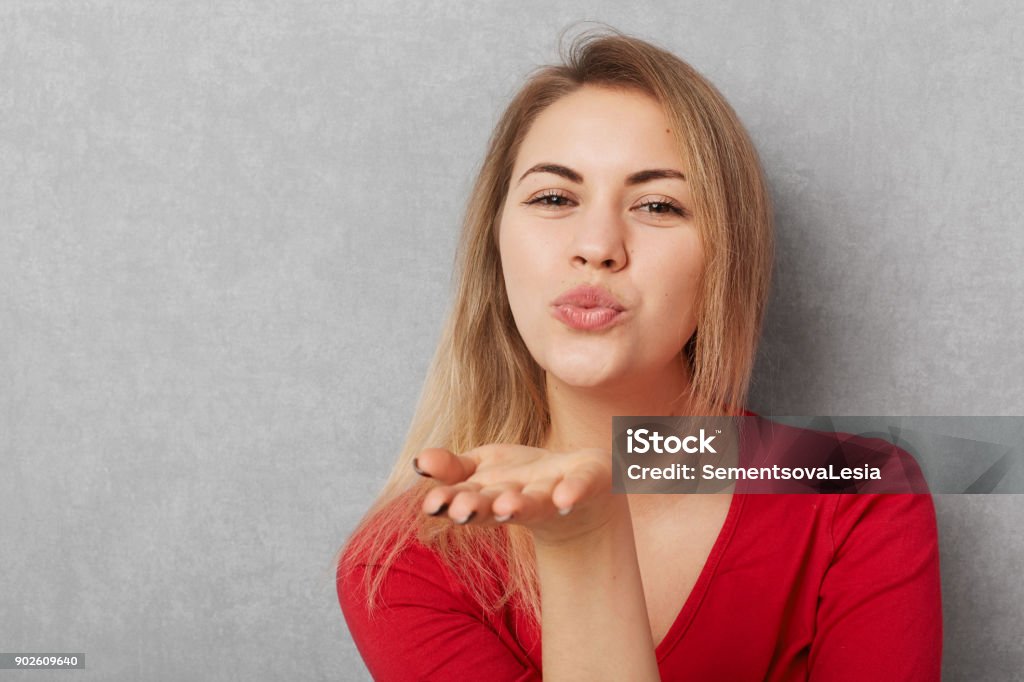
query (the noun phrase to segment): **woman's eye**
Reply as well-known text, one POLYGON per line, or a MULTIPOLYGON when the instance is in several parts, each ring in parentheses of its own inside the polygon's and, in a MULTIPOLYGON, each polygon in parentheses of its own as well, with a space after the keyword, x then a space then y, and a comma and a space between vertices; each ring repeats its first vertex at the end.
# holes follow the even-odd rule
POLYGON ((638 208, 643 209, 647 209, 646 212, 656 215, 665 215, 674 214, 683 217, 689 217, 688 211, 671 200, 665 199, 646 201, 640 204, 638 208))
POLYGON ((560 207, 569 206, 574 203, 571 199, 563 194, 556 192, 548 192, 537 196, 525 202, 524 205, 538 205, 542 207, 560 207))

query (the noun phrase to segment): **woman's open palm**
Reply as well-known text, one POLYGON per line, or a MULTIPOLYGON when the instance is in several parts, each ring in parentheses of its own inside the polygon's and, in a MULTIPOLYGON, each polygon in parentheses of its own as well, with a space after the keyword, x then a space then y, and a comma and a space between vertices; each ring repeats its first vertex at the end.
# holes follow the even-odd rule
POLYGON ((421 452, 413 463, 418 472, 438 481, 439 485, 427 493, 422 508, 425 513, 437 516, 446 513, 455 523, 518 523, 531 528, 537 536, 550 541, 564 540, 596 530, 608 521, 615 506, 607 504, 611 491, 611 457, 609 451, 598 449, 583 449, 570 452, 556 452, 540 448, 509 444, 488 444, 457 455, 444 449, 428 449, 421 452))

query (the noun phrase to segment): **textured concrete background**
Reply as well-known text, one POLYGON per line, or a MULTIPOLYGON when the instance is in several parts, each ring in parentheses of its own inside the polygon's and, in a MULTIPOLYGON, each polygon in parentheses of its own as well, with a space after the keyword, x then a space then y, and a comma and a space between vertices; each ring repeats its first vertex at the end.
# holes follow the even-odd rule
MULTIPOLYGON (((86 652, 89 671, 70 673, 3 673, 4 679, 159 680, 368 679, 336 603, 329 560, 383 482, 412 410, 446 305, 456 227, 487 136, 502 106, 531 67, 554 59, 557 31, 579 19, 597 19, 670 48, 711 78, 732 102, 756 139, 776 197, 780 245, 776 286, 751 408, 775 414, 1024 415, 1022 173, 1024 169, 1024 13, 1016 2, 685 2, 371 2, 0 2, 0 650, 86 652)), ((1024 669, 1023 499, 1011 496, 938 498, 942 534, 947 680, 1010 680, 1024 669)))

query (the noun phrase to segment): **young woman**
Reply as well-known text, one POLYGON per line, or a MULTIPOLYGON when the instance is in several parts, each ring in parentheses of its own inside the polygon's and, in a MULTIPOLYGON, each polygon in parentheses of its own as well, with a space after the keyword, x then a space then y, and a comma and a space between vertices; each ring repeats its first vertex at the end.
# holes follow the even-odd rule
POLYGON ((457 293, 404 448, 384 490, 340 555, 337 594, 351 633, 373 677, 388 680, 637 680, 939 679, 942 630, 934 508, 928 495, 624 495, 611 493, 611 422, 614 415, 739 415, 745 402, 772 268, 771 206, 755 150, 732 109, 712 85, 677 57, 645 42, 612 32, 583 35, 573 43, 562 65, 542 68, 517 93, 496 128, 469 203, 459 249, 457 293))

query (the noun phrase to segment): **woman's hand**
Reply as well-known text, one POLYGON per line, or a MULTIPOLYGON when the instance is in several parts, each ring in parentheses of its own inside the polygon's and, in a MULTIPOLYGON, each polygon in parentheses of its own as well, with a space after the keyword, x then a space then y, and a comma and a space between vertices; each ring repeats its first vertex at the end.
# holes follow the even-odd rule
POLYGON ((611 495, 611 454, 606 450, 586 449, 569 452, 555 452, 540 448, 507 444, 488 444, 458 455, 444 449, 426 449, 413 461, 418 473, 437 480, 439 485, 427 493, 422 506, 423 512, 435 516, 445 514, 457 523, 516 523, 532 528, 536 541, 557 544, 588 535, 602 528, 627 505, 624 497, 611 495))
POLYGON ((608 679, 659 680, 659 673, 636 548, 627 496, 611 494, 612 460, 610 452, 599 449, 558 452, 518 445, 489 444, 458 455, 438 448, 421 451, 413 464, 421 474, 437 479, 439 484, 424 495, 423 513, 448 516, 457 523, 518 523, 532 530, 542 608, 543 667, 545 679, 608 679))

